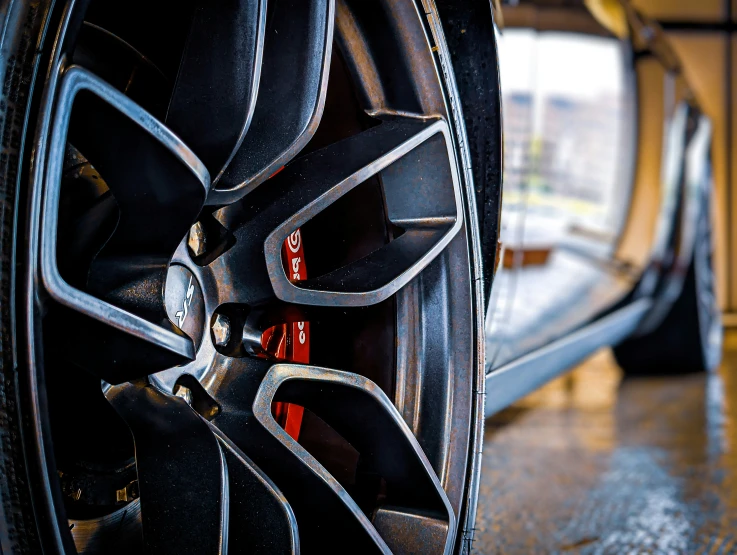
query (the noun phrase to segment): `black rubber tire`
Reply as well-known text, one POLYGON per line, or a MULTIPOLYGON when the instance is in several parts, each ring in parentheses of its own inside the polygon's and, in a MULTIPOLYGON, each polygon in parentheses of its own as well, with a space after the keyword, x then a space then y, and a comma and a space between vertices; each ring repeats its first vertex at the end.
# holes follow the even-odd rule
POLYGON ((455 78, 464 117, 475 190, 483 260, 484 300, 488 304, 495 266, 501 210, 502 186, 502 133, 501 120, 497 115, 501 109, 497 46, 494 34, 493 12, 490 2, 473 2, 453 0, 435 0, 455 73, 455 78))
POLYGON ((38 553, 40 547, 31 499, 27 469, 22 442, 22 415, 20 411, 23 395, 22 368, 19 368, 14 344, 13 281, 15 266, 14 243, 18 212, 20 185, 23 178, 22 166, 24 141, 31 118, 31 99, 35 77, 39 64, 39 48, 51 3, 47 0, 9 0, 0 9, 0 73, 3 85, 0 91, 0 209, 0 493, 0 553, 38 553))
POLYGON ((714 299, 713 289, 714 283, 710 252, 711 238, 708 205, 705 201, 698 227, 694 253, 679 296, 662 322, 654 331, 625 341, 614 349, 615 358, 625 374, 631 376, 668 375, 702 372, 713 370, 720 360, 721 342, 709 341, 709 330, 716 326, 721 336, 721 314, 715 306, 709 312, 698 298, 705 293, 700 288, 710 287, 707 298, 714 299), (710 279, 698 279, 698 274, 705 271, 711 273, 710 279))

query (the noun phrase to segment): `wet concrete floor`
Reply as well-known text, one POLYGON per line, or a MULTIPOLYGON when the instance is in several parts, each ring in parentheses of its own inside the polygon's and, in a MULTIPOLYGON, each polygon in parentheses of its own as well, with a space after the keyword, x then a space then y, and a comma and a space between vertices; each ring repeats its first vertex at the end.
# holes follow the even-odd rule
POLYGON ((624 379, 609 351, 601 351, 568 375, 558 379, 487 421, 474 553, 586 553, 701 553, 716 554, 737 553, 737 332, 731 331, 725 337, 725 356, 719 372, 709 375, 624 379))

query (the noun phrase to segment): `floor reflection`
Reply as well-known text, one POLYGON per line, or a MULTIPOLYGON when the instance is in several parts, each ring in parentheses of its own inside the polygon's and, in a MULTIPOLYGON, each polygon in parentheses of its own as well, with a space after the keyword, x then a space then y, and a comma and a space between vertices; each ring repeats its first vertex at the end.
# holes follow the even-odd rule
POLYGON ((725 336, 725 357, 719 372, 708 376, 698 375, 624 380, 609 351, 602 351, 568 375, 554 381, 486 422, 483 468, 474 553, 737 553, 737 413, 737 331, 725 336))

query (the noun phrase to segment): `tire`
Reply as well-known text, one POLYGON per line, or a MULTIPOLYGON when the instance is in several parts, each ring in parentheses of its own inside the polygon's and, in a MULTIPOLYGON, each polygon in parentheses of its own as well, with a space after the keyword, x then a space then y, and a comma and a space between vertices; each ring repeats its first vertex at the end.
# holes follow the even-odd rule
POLYGON ((198 3, 14 0, 0 10, 2 64, 0 186, 0 374, 0 553, 274 552, 378 551, 469 552, 473 537, 483 428, 484 354, 484 254, 496 241, 500 193, 498 82, 493 77, 485 95, 473 84, 493 73, 479 70, 497 62, 490 11, 407 0, 340 3, 335 13, 332 0, 286 1, 267 12, 262 1, 227 3, 232 11, 198 8, 198 3), (320 209, 299 200, 324 181, 320 209), (346 268, 355 273, 353 290, 328 277, 346 268), (459 24, 468 39, 490 41, 477 55, 461 39, 459 24), (349 188, 329 183, 334 167, 348 173, 349 188), (369 273, 360 265, 368 254, 385 261, 369 273), (405 184, 423 181, 426 193, 417 197, 405 184), (476 202, 482 203, 483 233, 479 229, 476 202), (405 255, 380 258, 393 247, 405 255), (464 71, 458 89, 453 65, 464 71), (266 252, 266 269, 254 269, 266 252), (462 109, 479 108, 464 120, 462 109))
POLYGON ((498 115, 501 111, 497 45, 495 40, 489 40, 495 33, 490 5, 483 2, 459 2, 455 0, 437 0, 436 4, 442 24, 454 70, 468 141, 468 148, 475 187, 483 261, 484 297, 488 304, 494 273, 498 246, 502 193, 502 124, 498 115))
POLYGON ((715 294, 715 280, 713 270, 711 232, 708 197, 708 192, 705 196, 698 221, 694 251, 681 291, 664 320, 653 332, 627 340, 614 349, 615 358, 627 376, 667 375, 712 371, 718 366, 721 356, 722 320, 715 294))
POLYGON ((3 139, 0 148, 0 427, 0 500, 2 508, 0 515, 0 550, 4 553, 36 553, 40 548, 30 491, 28 468, 22 444, 22 424, 21 399, 26 396, 23 371, 18 366, 13 293, 15 264, 14 242, 16 234, 16 209, 21 200, 18 188, 23 170, 24 134, 29 115, 29 103, 37 70, 36 46, 41 42, 49 2, 5 2, 0 9, 0 59, 4 60, 0 67, 0 79, 3 85, 0 95, 0 132, 3 139))

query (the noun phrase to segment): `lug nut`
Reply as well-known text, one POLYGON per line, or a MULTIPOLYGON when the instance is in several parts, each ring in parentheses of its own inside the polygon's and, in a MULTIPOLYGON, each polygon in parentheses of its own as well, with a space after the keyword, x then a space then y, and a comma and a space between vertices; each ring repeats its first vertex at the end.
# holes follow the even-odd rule
POLYGON ((221 347, 227 345, 230 339, 230 323, 228 317, 222 314, 217 314, 212 326, 213 337, 216 345, 221 347))
POLYGON ((206 241, 205 232, 202 224, 198 221, 190 228, 188 240, 188 245, 193 256, 200 256, 205 253, 206 247, 206 241))
POLYGON ((192 404, 192 397, 191 390, 186 387, 181 385, 177 385, 174 391, 174 395, 183 399, 190 405, 192 404))

